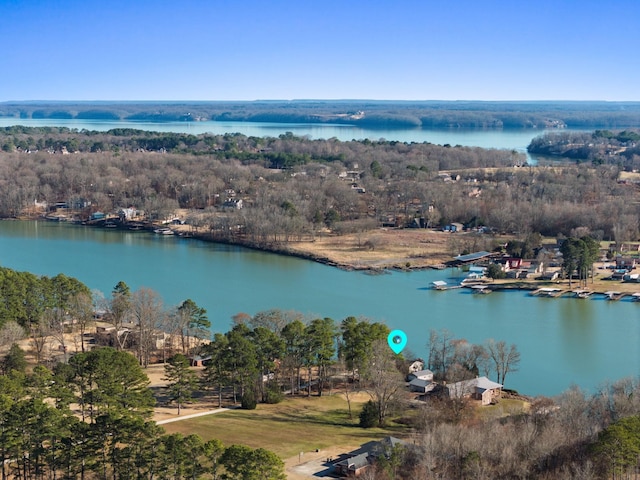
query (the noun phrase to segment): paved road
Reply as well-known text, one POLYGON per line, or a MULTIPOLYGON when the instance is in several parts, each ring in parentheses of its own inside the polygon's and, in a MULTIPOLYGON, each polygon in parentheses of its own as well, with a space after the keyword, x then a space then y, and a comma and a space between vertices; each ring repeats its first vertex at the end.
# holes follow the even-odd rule
POLYGON ((162 420, 155 422, 159 425, 185 420, 189 419, 218 413, 235 409, 240 407, 234 406, 232 407, 225 407, 207 411, 203 412, 196 413, 183 416, 179 416, 175 418, 173 418, 162 420))

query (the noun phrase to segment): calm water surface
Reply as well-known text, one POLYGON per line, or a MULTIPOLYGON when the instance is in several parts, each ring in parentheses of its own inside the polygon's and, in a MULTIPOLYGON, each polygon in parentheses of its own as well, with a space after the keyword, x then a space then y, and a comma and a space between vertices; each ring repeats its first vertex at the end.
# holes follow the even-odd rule
POLYGON ((163 237, 144 232, 125 232, 45 222, 1 221, 0 226, 0 264, 18 270, 51 276, 63 272, 108 295, 118 281, 123 280, 134 290, 144 286, 158 291, 167 306, 175 306, 189 297, 207 310, 215 331, 227 331, 231 316, 240 312, 251 314, 273 308, 298 311, 315 316, 327 316, 339 321, 349 315, 364 316, 407 332, 409 349, 419 355, 426 355, 426 343, 431 329, 449 329, 455 336, 478 344, 490 338, 516 344, 522 355, 521 370, 508 376, 506 386, 534 395, 556 395, 574 384, 591 392, 605 381, 640 374, 640 303, 627 301, 610 302, 599 299, 543 299, 516 292, 475 295, 464 289, 441 292, 429 290, 430 282, 458 275, 456 270, 439 271, 399 272, 380 275, 344 271, 304 260, 175 237, 163 237))
MULTIPOLYGON (((288 131, 297 136, 307 136, 313 139, 322 139, 335 138, 344 141, 369 139, 374 140, 384 139, 405 142, 426 142, 442 145, 446 144, 515 150, 526 154, 526 148, 533 138, 549 131, 534 129, 425 129, 419 128, 377 129, 356 127, 352 125, 320 124, 273 123, 261 122, 219 122, 215 121, 193 122, 161 122, 105 121, 66 119, 24 119, 0 117, 0 127, 22 125, 34 127, 43 126, 57 126, 70 128, 103 131, 115 128, 131 128, 152 131, 189 133, 194 134, 211 133, 215 134, 240 133, 247 136, 264 137, 276 137, 288 131)), ((535 158, 528 155, 530 161, 535 164, 535 158)))

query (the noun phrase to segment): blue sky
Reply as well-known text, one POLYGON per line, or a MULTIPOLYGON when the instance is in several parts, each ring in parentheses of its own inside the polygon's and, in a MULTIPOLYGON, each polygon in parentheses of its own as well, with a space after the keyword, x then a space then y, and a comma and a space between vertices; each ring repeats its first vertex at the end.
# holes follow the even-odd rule
POLYGON ((522 0, 512 1, 470 0, 244 0, 99 0, 0 0, 0 101, 19 100, 207 100, 316 99, 463 100, 640 100, 640 65, 637 50, 640 45, 640 0, 522 0))

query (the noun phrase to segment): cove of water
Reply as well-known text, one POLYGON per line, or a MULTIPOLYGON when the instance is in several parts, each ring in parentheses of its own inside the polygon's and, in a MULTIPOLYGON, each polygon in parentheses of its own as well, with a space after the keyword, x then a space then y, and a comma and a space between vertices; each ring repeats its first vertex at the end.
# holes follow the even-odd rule
POLYGON ((490 338, 516 344, 522 358, 519 371, 508 374, 505 386, 530 395, 557 395, 574 384, 591 393, 605 382, 640 374, 640 303, 624 300, 613 302, 598 298, 583 300, 571 298, 546 299, 533 297, 524 292, 498 292, 487 295, 475 295, 464 289, 439 292, 429 288, 431 282, 461 275, 457 270, 400 272, 378 275, 346 271, 300 259, 189 239, 160 236, 145 232, 126 232, 41 221, 35 222, 1 221, 0 226, 0 265, 51 277, 62 272, 108 295, 119 280, 123 280, 134 290, 144 286, 158 292, 168 309, 189 298, 206 309, 214 331, 225 332, 230 327, 232 315, 241 312, 251 314, 274 308, 299 311, 311 317, 330 317, 338 322, 350 315, 367 317, 405 331, 408 337, 407 349, 424 358, 430 329, 447 329, 457 338, 463 338, 473 343, 481 343, 490 338))

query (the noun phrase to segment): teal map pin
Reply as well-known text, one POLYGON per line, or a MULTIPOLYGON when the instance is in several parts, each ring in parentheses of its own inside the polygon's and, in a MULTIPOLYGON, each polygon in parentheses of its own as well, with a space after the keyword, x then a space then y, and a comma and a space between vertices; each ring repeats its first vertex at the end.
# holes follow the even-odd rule
POLYGON ((407 337, 405 333, 401 330, 394 330, 389 333, 387 340, 388 340, 388 344, 391 349, 395 354, 399 354, 405 347, 407 343, 407 337))

